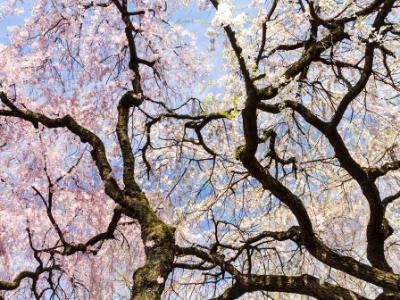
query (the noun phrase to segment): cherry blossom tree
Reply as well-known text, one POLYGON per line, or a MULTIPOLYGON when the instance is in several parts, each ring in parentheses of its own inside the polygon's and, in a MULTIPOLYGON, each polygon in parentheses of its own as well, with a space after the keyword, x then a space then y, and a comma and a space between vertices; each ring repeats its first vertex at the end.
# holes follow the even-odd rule
POLYGON ((26 1, 7 0, 0 3, 0 18, 9 18, 22 13, 27 16, 24 23, 9 29, 9 43, 0 46, 0 227, 0 299, 283 299, 301 299, 309 297, 320 299, 400 299, 400 162, 399 158, 400 84, 400 3, 395 0, 270 0, 236 1, 232 0, 168 1, 164 0, 26 1), (176 15, 189 8, 207 16, 195 34, 176 20, 176 15), (200 45, 208 38, 208 51, 200 45))

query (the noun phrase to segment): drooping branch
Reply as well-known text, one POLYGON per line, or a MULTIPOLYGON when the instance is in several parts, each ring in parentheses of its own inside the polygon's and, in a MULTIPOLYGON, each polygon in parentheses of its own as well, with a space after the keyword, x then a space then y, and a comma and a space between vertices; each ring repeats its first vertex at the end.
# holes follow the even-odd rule
POLYGON ((65 255, 65 256, 72 255, 78 252, 84 253, 88 252, 94 255, 99 251, 101 247, 101 243, 114 238, 114 233, 117 229, 118 223, 122 216, 122 209, 119 205, 115 208, 110 222, 106 231, 100 233, 95 235, 89 239, 84 243, 75 244, 67 241, 62 230, 60 228, 52 212, 53 198, 54 196, 50 185, 49 192, 47 202, 42 193, 34 187, 33 188, 42 200, 46 208, 46 212, 49 219, 59 238, 61 245, 57 245, 53 247, 42 249, 37 250, 37 252, 48 252, 46 253, 65 255), (63 247, 62 252, 58 249, 63 247), (91 248, 98 245, 95 249, 91 248))
POLYGON ((39 276, 45 273, 51 272, 51 271, 59 268, 57 266, 49 267, 44 267, 38 266, 35 271, 23 271, 19 273, 15 277, 12 281, 0 281, 0 290, 4 290, 8 291, 17 289, 20 285, 23 280, 26 279, 30 279, 35 282, 39 279, 39 276))
POLYGON ((400 169, 400 161, 394 161, 392 162, 386 163, 380 167, 373 168, 369 168, 367 171, 372 180, 374 180, 378 178, 379 177, 386 175, 388 172, 398 170, 400 169))
POLYGON ((333 26, 342 25, 349 22, 354 21, 358 18, 364 17, 368 15, 373 14, 384 2, 384 0, 376 0, 371 3, 371 4, 364 7, 354 13, 350 16, 348 17, 338 18, 338 15, 328 19, 323 19, 322 17, 318 15, 315 9, 314 3, 313 1, 309 1, 310 13, 313 19, 317 21, 321 24, 328 27, 329 28, 333 26))
POLYGON ((362 296, 352 291, 330 283, 324 282, 313 276, 305 274, 298 276, 268 275, 245 275, 232 286, 226 290, 223 294, 211 300, 232 300, 237 299, 246 293, 258 291, 289 293, 311 296, 321 300, 352 300, 354 299, 367 300, 368 298, 362 296))
POLYGON ((80 138, 82 143, 89 143, 92 147, 91 154, 94 161, 95 162, 101 178, 105 183, 105 191, 112 199, 119 199, 120 190, 116 181, 112 176, 112 169, 107 158, 104 144, 97 135, 77 123, 75 119, 68 115, 61 118, 51 118, 43 114, 34 112, 30 110, 23 110, 18 108, 7 96, 4 92, 0 92, 0 99, 3 104, 7 106, 10 110, 0 110, 0 116, 13 117, 19 118, 32 123, 35 128, 38 128, 39 123, 48 128, 65 128, 80 138))
POLYGON ((231 273, 235 281, 232 287, 228 288, 223 294, 212 300, 219 300, 236 299, 248 292, 262 291, 292 293, 307 295, 315 297, 318 299, 368 299, 364 297, 344 288, 328 283, 322 282, 317 278, 310 275, 293 276, 277 275, 266 275, 244 274, 240 272, 230 263, 225 261, 223 256, 206 252, 195 247, 177 247, 177 253, 180 255, 189 255, 197 257, 220 268, 225 272, 231 273))
POLYGON ((400 191, 396 193, 383 199, 382 202, 384 206, 385 207, 386 207, 391 203, 396 200, 400 198, 400 191))

